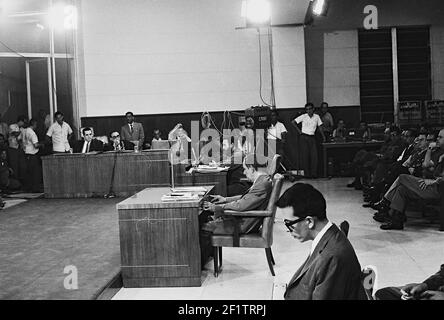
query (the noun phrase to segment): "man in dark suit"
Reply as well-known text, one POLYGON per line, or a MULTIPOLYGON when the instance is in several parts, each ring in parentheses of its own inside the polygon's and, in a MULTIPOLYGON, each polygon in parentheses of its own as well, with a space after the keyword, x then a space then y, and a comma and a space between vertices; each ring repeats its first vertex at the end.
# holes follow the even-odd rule
POLYGON ((99 151, 97 152, 103 151, 103 144, 100 140, 94 139, 92 129, 88 127, 86 127, 82 129, 83 139, 76 142, 73 149, 74 153, 87 153, 95 151, 99 151))
MULTIPOLYGON (((202 268, 212 253, 211 236, 214 234, 234 234, 235 227, 233 218, 224 216, 224 211, 227 210, 239 211, 262 210, 266 209, 272 189, 272 181, 269 175, 264 171, 262 171, 261 166, 257 163, 253 154, 246 156, 243 162, 244 174, 254 184, 244 194, 231 197, 213 196, 212 202, 205 202, 204 207, 205 211, 199 216, 199 220, 201 227, 200 239, 202 268)), ((263 218, 253 218, 250 217, 241 219, 239 229, 240 234, 257 232, 262 224, 263 218)))
POLYGON ((444 263, 440 268, 440 269, 437 273, 431 276, 422 283, 414 283, 408 284, 402 287, 388 287, 378 290, 375 294, 376 300, 410 300, 414 299, 427 300, 444 300, 444 263))
POLYGON ((132 142, 134 141, 138 141, 138 148, 141 149, 143 148, 144 140, 145 140, 144 131, 142 124, 137 122, 134 122, 134 116, 132 112, 127 112, 126 115, 127 124, 123 125, 121 129, 121 139, 124 140, 132 142))
MULTIPOLYGON (((244 173, 248 180, 254 184, 243 194, 231 197, 213 196, 213 202, 204 202, 204 209, 210 212, 214 212, 214 220, 205 223, 202 227, 203 230, 217 234, 233 234, 234 230, 233 220, 224 216, 224 210, 243 211, 258 210, 262 210, 266 209, 272 189, 272 181, 267 172, 260 170, 261 166, 257 163, 254 154, 247 155, 243 162, 244 173)), ((247 233, 257 231, 262 222, 262 218, 249 218, 242 219, 240 226, 240 233, 247 233)))
POLYGON ((109 143, 104 147, 104 151, 115 151, 130 150, 134 150, 134 145, 132 142, 120 139, 120 136, 118 132, 115 131, 110 134, 110 143, 109 143))
POLYGON ((302 242, 313 240, 310 255, 294 275, 288 285, 284 296, 285 300, 348 300, 367 299, 361 281, 361 268, 353 248, 347 238, 339 228, 328 220, 326 216, 326 201, 320 192, 308 184, 297 183, 287 190, 277 202, 277 206, 282 209, 282 213, 290 219, 285 219, 285 224, 290 231, 292 236, 302 242))

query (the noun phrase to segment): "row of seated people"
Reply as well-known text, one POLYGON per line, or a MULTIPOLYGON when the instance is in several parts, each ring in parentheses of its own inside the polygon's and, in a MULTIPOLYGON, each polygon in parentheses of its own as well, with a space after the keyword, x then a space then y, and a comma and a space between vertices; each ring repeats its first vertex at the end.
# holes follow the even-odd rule
POLYGON ((363 191, 365 206, 379 211, 372 217, 377 221, 382 223, 381 230, 403 230, 406 219, 405 212, 407 203, 411 200, 440 200, 439 185, 443 179, 444 147, 444 130, 437 132, 422 132, 418 133, 412 129, 405 130, 401 135, 399 129, 393 128, 388 138, 377 154, 362 150, 357 153, 353 163, 356 175, 354 181, 347 186, 363 191))

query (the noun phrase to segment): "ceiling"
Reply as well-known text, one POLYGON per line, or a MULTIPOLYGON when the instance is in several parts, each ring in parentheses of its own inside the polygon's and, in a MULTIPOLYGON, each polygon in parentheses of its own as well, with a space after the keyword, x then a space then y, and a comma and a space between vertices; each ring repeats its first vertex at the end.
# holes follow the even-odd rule
POLYGON ((271 25, 281 25, 300 24, 304 24, 305 16, 311 0, 270 0, 272 12, 271 21, 271 25))

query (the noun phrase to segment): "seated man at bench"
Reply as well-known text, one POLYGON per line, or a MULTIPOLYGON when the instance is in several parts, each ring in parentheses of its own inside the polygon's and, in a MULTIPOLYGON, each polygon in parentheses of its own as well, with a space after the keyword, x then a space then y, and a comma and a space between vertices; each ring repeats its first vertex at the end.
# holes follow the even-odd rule
MULTIPOLYGON (((272 189, 272 182, 271 177, 267 174, 265 164, 263 167, 257 163, 254 154, 250 154, 245 157, 243 163, 244 173, 249 181, 254 184, 242 195, 235 196, 226 198, 218 195, 214 196, 212 202, 204 202, 204 208, 205 212, 201 214, 200 218, 201 226, 201 240, 202 262, 205 263, 208 257, 212 252, 212 248, 210 240, 212 234, 234 234, 234 218, 224 217, 224 210, 244 211, 259 210, 265 210, 268 204, 272 189)), ((241 220, 240 225, 240 234, 256 232, 260 229, 263 218, 246 217, 241 220)))
MULTIPOLYGON (((384 196, 384 200, 390 207, 389 215, 387 218, 387 222, 381 225, 381 229, 386 230, 402 230, 404 225, 405 217, 404 211, 407 201, 412 199, 421 200, 438 200, 442 197, 437 186, 443 181, 444 173, 444 153, 439 156, 438 160, 434 160, 434 170, 433 177, 424 179, 404 174, 400 175, 384 196)), ((437 145, 430 145, 425 157, 425 163, 430 161, 431 154, 437 147, 444 152, 444 128, 439 133, 437 141, 437 145)))

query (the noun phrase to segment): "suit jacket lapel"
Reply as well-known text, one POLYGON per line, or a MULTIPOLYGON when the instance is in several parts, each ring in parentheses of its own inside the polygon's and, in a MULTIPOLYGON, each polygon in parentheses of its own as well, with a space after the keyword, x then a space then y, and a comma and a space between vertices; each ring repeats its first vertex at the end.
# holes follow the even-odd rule
POLYGON ((338 229, 335 224, 329 228, 313 251, 313 253, 299 270, 296 272, 288 286, 289 287, 290 287, 296 283, 305 273, 311 266, 319 256, 320 255, 330 239, 337 233, 338 229))

